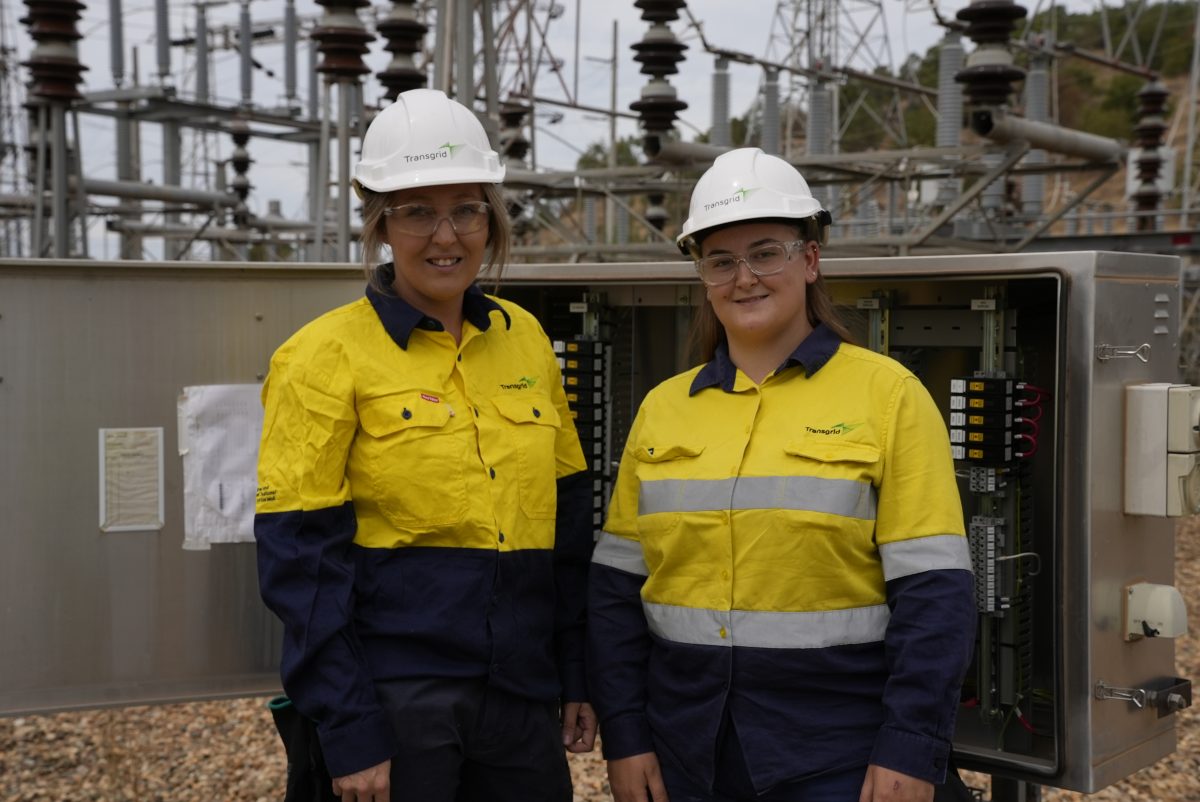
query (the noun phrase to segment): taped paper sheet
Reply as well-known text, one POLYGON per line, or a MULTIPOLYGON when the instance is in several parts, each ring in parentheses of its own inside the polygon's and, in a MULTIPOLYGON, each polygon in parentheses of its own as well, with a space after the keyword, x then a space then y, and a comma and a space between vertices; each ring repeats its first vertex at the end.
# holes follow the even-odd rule
POLYGON ((253 542, 253 520, 255 505, 257 452, 262 426, 261 385, 256 384, 185 386, 178 405, 179 449, 183 466, 184 502, 184 549, 206 550, 214 543, 253 542))

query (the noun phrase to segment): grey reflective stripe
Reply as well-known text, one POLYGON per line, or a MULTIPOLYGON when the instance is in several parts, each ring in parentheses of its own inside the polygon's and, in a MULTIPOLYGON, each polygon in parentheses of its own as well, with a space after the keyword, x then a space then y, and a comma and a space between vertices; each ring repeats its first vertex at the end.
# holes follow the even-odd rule
POLYGON ((731 478, 719 480, 658 480, 641 482, 639 488, 639 514, 645 515, 662 512, 690 512, 729 509, 736 479, 731 478))
POLYGON ((640 576, 649 576, 649 571, 645 563, 640 543, 602 531, 597 541, 592 558, 592 562, 610 567, 640 576))
POLYGON ((642 482, 639 491, 639 514, 731 510, 782 509, 834 514, 872 521, 876 516, 877 492, 870 483, 855 480, 792 476, 744 477, 734 479, 710 480, 658 480, 642 482))
POLYGON ((962 569, 968 571, 972 569, 967 538, 956 535, 938 535, 917 538, 880 545, 879 549, 885 581, 899 578, 930 570, 962 569))
POLYGON ((651 633, 661 638, 680 643, 714 646, 739 646, 765 648, 821 648, 878 642, 882 641, 890 618, 887 604, 839 610, 807 612, 727 611, 649 603, 644 603, 643 607, 651 633))

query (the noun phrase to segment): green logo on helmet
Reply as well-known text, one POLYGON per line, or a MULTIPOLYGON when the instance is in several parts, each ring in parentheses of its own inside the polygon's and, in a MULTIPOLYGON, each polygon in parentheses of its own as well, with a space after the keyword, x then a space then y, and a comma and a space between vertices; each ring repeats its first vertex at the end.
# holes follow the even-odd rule
POLYGON ((440 146, 438 150, 432 152, 409 155, 404 155, 404 159, 406 163, 415 163, 427 161, 434 161, 444 159, 452 159, 456 151, 465 146, 462 144, 452 144, 448 142, 440 146))
POLYGON ((752 193, 756 192, 758 188, 742 188, 737 190, 734 194, 721 200, 710 203, 704 204, 704 210, 707 211, 737 203, 744 202, 752 193))

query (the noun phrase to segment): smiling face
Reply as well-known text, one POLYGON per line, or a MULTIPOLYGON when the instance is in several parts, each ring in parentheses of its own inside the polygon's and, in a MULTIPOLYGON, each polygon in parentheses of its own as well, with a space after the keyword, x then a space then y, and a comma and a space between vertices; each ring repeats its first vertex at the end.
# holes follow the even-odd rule
MULTIPOLYGON (((756 277, 743 262, 739 262, 735 279, 723 285, 707 288, 706 293, 715 314, 725 330, 731 349, 760 348, 791 351, 812 331, 806 305, 808 286, 817 279, 819 253, 816 243, 808 242, 793 251, 783 270, 776 275, 756 277)), ((702 257, 728 253, 739 257, 766 243, 795 241, 800 236, 795 226, 777 222, 748 222, 719 230, 705 237, 702 243, 702 257)))
MULTIPOLYGON (((434 232, 426 237, 401 232, 399 219, 394 215, 384 218, 387 240, 391 248, 395 267, 394 289, 397 295, 424 313, 448 325, 460 317, 463 295, 476 278, 482 266, 488 242, 489 228, 486 224, 480 230, 466 234, 457 234, 448 219, 440 219, 434 232)), ((399 190, 390 197, 389 206, 396 207, 408 204, 422 204, 433 208, 439 218, 449 218, 453 209, 461 203, 486 200, 480 184, 455 184, 399 190)))

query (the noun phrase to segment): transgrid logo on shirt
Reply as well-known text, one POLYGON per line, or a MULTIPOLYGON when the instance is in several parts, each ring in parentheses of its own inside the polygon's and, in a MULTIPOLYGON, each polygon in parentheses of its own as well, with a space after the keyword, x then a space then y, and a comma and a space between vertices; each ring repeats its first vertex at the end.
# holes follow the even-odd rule
POLYGON ((448 142, 440 146, 439 150, 430 152, 404 156, 405 161, 409 163, 453 158, 455 152, 464 145, 460 144, 452 144, 448 142))
POLYGON ((529 389, 536 385, 538 379, 534 377, 529 377, 521 377, 514 383, 503 384, 499 385, 502 389, 509 390, 529 389))
POLYGON ((748 196, 757 190, 757 188, 743 188, 738 190, 732 195, 726 198, 711 203, 707 203, 704 207, 705 211, 710 211, 717 208, 743 202, 748 196))
POLYGON ((860 427, 862 423, 854 424, 838 423, 828 427, 819 427, 805 426, 805 430, 810 434, 831 435, 840 435, 848 433, 860 427))

